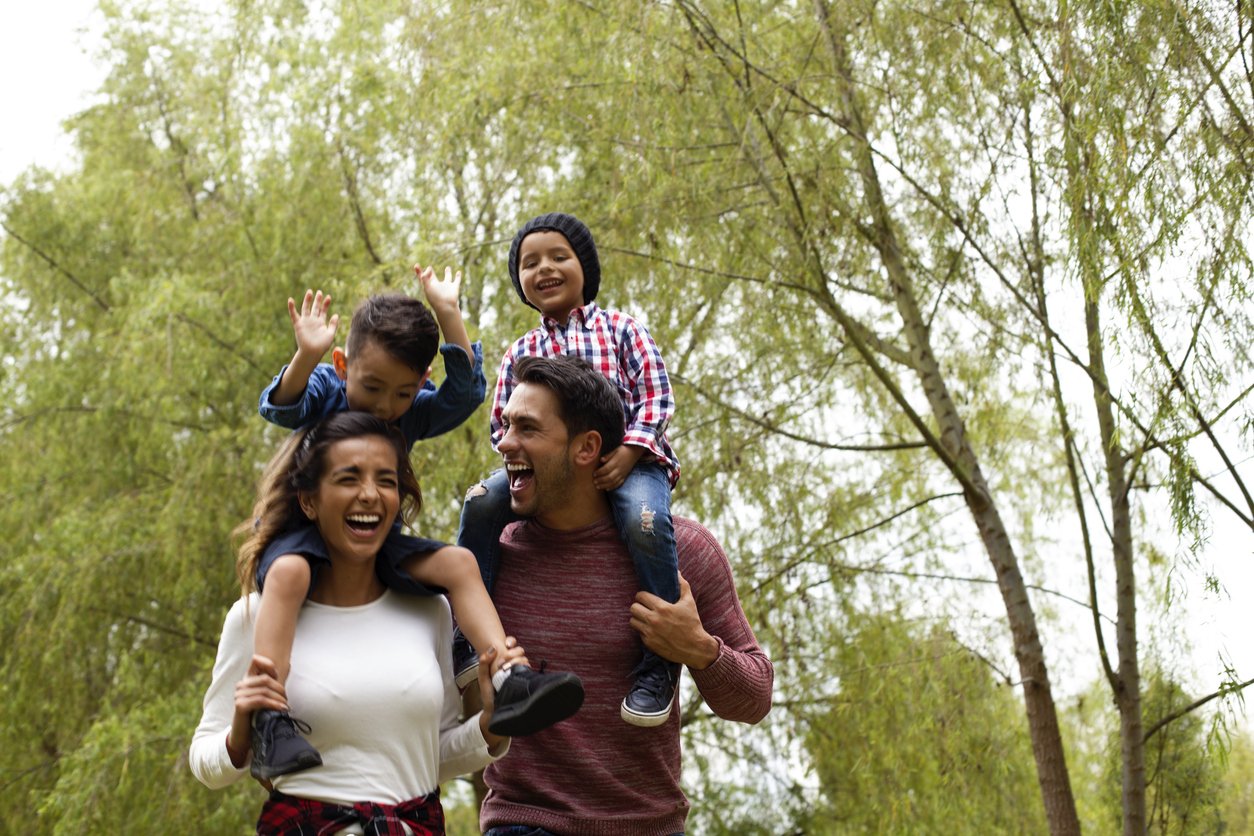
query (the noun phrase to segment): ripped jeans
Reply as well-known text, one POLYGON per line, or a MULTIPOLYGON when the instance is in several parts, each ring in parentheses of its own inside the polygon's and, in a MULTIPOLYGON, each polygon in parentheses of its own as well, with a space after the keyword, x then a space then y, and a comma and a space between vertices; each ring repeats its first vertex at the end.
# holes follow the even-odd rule
MULTIPOLYGON (((665 469, 654 462, 643 462, 636 465, 619 488, 606 494, 616 523, 634 563, 641 590, 649 592, 671 603, 679 600, 678 570, 673 525, 670 509, 671 490, 665 469)), ((473 552, 478 562, 484 584, 489 594, 493 592, 500 561, 499 537, 508 524, 524 519, 511 510, 508 477, 503 468, 469 491, 463 506, 457 543, 473 552), (481 488, 486 492, 476 495, 476 488, 481 488)), ((658 656, 645 648, 645 664, 650 665, 658 656)))

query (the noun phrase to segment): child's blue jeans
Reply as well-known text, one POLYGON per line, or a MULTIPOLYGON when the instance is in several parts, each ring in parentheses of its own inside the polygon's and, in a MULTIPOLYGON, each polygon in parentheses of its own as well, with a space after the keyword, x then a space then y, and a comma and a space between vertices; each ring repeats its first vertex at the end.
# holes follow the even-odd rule
MULTIPOLYGON (((670 484, 665 470, 655 462, 637 463, 620 487, 607 493, 616 524, 633 560, 641 589, 672 603, 679 601, 678 569, 673 524, 670 509, 670 484)), ((490 595, 493 591, 500 562, 500 535, 506 526, 523 518, 513 512, 510 506, 509 482, 505 469, 499 469, 480 485, 486 491, 480 495, 468 494, 463 506, 457 543, 473 552, 478 562, 483 582, 490 595)), ((645 648, 645 664, 649 665, 657 656, 645 648)))

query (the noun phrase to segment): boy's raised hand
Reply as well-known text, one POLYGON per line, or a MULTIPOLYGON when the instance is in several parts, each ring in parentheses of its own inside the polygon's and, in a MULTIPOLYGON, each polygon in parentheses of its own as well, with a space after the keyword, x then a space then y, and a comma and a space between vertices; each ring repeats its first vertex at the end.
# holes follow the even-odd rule
POLYGON ((325 296, 320 291, 307 290, 298 314, 293 298, 288 298, 288 309, 294 330, 299 353, 305 353, 316 361, 322 357, 332 347, 338 324, 338 314, 327 319, 327 313, 332 299, 329 295, 325 296))
POLYGON ((458 308, 459 302, 459 293, 462 274, 459 270, 454 277, 452 267, 446 268, 444 280, 438 279, 434 268, 430 266, 424 269, 420 264, 415 264, 415 270, 428 303, 434 311, 439 312, 458 308))

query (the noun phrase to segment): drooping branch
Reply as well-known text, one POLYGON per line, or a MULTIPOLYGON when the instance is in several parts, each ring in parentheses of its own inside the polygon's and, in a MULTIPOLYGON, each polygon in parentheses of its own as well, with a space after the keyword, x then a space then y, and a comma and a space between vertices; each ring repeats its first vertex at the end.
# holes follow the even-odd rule
POLYGON ((382 266, 383 262, 375 251, 361 205, 355 173, 351 169, 342 141, 337 144, 337 151, 341 166, 341 170, 346 192, 354 217, 357 232, 364 245, 367 252, 376 265, 382 266))
POLYGON ((255 370, 259 372, 265 372, 262 368, 234 345, 225 341, 206 326, 182 313, 174 313, 175 318, 199 330, 207 336, 215 343, 242 360, 255 370))
POLYGON ((787 431, 767 419, 757 417, 729 404, 693 383, 675 376, 676 380, 691 389, 703 398, 745 421, 761 428, 772 434, 781 436, 820 449, 856 452, 889 452, 913 449, 925 449, 928 445, 923 442, 903 442, 874 445, 857 445, 828 442, 787 431))
POLYGON ((68 279, 77 287, 92 298, 100 308, 106 312, 111 312, 111 307, 95 292, 89 288, 71 272, 37 246, 15 231, 5 223, 0 222, 0 226, 12 237, 27 247, 54 269, 68 279))
POLYGON ((1244 682, 1229 686, 1223 687, 1213 693, 1199 699, 1161 719, 1147 730, 1142 740, 1147 741, 1163 727, 1214 700, 1232 693, 1238 692, 1254 683, 1254 678, 1244 682))

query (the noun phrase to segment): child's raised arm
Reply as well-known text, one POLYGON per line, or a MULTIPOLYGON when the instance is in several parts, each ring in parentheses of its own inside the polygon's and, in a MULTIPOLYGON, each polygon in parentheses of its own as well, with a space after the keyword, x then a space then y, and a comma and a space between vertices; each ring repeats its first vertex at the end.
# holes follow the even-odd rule
POLYGON ((424 295, 435 316, 445 342, 460 346, 473 361, 474 356, 471 349, 471 343, 459 308, 459 292, 462 275, 460 271, 453 276, 452 268, 446 268, 445 279, 441 280, 437 278, 434 268, 429 266, 424 270, 420 264, 415 264, 415 269, 421 284, 424 295))
POLYGON ((288 312, 293 325, 297 344, 297 351, 278 384, 270 393, 270 401, 276 406, 288 406, 298 402, 305 390, 312 373, 333 343, 338 324, 338 314, 326 319, 332 298, 319 291, 307 290, 299 314, 293 299, 288 298, 288 312))

